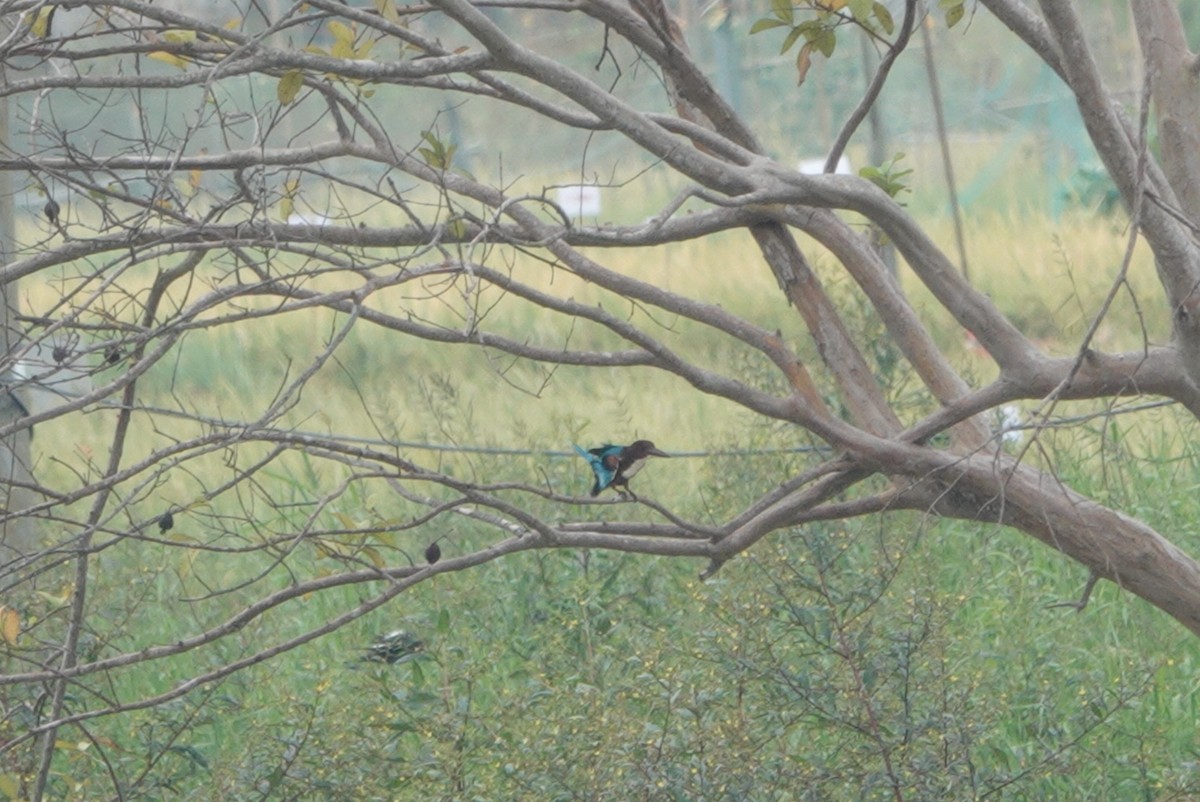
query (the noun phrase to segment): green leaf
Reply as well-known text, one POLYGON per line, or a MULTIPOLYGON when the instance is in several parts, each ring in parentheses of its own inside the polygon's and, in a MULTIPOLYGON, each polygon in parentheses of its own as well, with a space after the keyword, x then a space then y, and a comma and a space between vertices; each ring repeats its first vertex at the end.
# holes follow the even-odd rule
POLYGON ((364 546, 362 551, 368 558, 376 568, 382 569, 386 566, 386 562, 381 553, 373 547, 369 546, 364 546))
POLYGON ((848 5, 851 13, 855 20, 861 23, 866 23, 871 15, 873 10, 874 0, 849 0, 848 5))
POLYGON ((418 151, 429 166, 441 169, 449 169, 456 149, 454 145, 447 146, 430 131, 422 131, 422 138, 431 147, 419 147, 418 151))
POLYGON ((410 674, 410 678, 414 687, 421 687, 425 682, 425 674, 420 664, 420 660, 413 660, 408 662, 410 674))
POLYGON ((873 9, 874 15, 884 33, 891 36, 895 29, 894 19, 885 5, 879 2, 875 2, 873 9))
POLYGON ((299 91, 303 84, 303 75, 301 71, 296 69, 286 71, 280 79, 277 88, 277 97, 281 105, 288 105, 292 103, 297 96, 299 91))
POLYGON ((831 57, 836 47, 837 41, 836 35, 833 30, 825 29, 811 40, 814 47, 826 57, 831 57))
POLYGON ((894 197, 903 191, 908 191, 908 187, 902 179, 912 174, 913 169, 897 169, 898 161, 904 158, 904 153, 896 153, 890 162, 879 167, 869 166, 861 168, 858 172, 859 176, 867 179, 878 186, 890 196, 894 197))
POLYGON ((793 23, 794 17, 794 11, 791 0, 772 0, 772 10, 776 17, 789 25, 793 23))
POLYGON ((450 614, 448 608, 443 607, 439 612, 435 630, 440 634, 447 634, 450 630, 450 614))
POLYGON ((204 769, 209 768, 209 763, 202 753, 196 748, 192 746, 184 744, 176 744, 168 746, 168 750, 180 755, 204 769))
POLYGON ((803 31, 800 27, 795 27, 790 30, 783 42, 780 50, 780 54, 786 53, 795 43, 803 31))
POLYGON ((763 18, 756 21, 752 26, 749 33, 753 35, 766 30, 779 27, 783 27, 788 24, 775 18, 763 18))
POLYGON ((383 723, 382 726, 396 733, 401 734, 411 732, 419 732, 419 728, 414 723, 406 721, 389 721, 383 723))
POLYGON ((965 4, 964 0, 939 0, 939 6, 944 12, 947 27, 952 27, 963 18, 965 11, 965 4))

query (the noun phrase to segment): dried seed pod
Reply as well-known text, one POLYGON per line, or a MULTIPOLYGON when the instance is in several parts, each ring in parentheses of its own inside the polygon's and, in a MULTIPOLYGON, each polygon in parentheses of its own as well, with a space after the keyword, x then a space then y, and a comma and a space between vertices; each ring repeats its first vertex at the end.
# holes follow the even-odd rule
POLYGON ((426 560, 430 565, 437 563, 441 556, 441 549, 436 541, 428 545, 424 553, 426 560))
POLYGON ((173 514, 169 511, 162 515, 158 521, 158 524, 161 532, 164 533, 171 529, 174 525, 174 521, 173 514))

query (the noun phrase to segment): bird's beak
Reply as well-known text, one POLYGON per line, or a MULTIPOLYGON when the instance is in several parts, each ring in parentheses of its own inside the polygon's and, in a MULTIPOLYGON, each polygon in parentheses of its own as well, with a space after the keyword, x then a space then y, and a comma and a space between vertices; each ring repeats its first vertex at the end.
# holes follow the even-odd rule
POLYGON ((661 457, 671 457, 671 455, 662 451, 657 448, 652 448, 647 452, 651 455, 661 457))

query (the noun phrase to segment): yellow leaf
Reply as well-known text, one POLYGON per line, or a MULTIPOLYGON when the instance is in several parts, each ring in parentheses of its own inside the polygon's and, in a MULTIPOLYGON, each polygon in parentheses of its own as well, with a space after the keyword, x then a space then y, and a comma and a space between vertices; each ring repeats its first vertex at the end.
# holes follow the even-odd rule
POLYGON ((279 211, 280 218, 286 222, 291 216, 295 209, 295 197, 298 191, 300 183, 299 179, 291 179, 284 182, 283 191, 283 197, 280 202, 279 211))
POLYGON ((199 189, 201 185, 203 173, 199 168, 193 169, 189 172, 189 183, 193 189, 199 189))
POLYGON ((360 60, 365 60, 367 59, 377 40, 369 39, 353 51, 353 58, 360 60))
POLYGON ((169 30, 163 33, 163 38, 172 43, 181 44, 189 43, 195 41, 197 37, 196 31, 192 30, 169 30))
POLYGON ((328 27, 331 34, 336 42, 344 42, 349 45, 352 45, 355 38, 355 34, 352 28, 343 23, 336 20, 333 20, 328 23, 328 27))
POLYGON ((797 77, 797 85, 802 85, 811 66, 811 57, 812 43, 810 42, 801 47, 796 59, 797 77))
POLYGON ((277 97, 281 105, 289 105, 294 101, 299 91, 303 84, 303 75, 301 71, 297 69, 293 69, 284 73, 279 82, 277 88, 277 97))
POLYGON ((236 30, 240 28, 243 22, 242 17, 233 17, 224 24, 223 28, 230 30, 236 30))
POLYGON ((179 68, 180 69, 186 69, 190 62, 186 59, 180 56, 164 51, 153 51, 148 54, 149 58, 155 59, 179 68))
POLYGON ((53 6, 40 8, 31 25, 31 33, 38 38, 46 38, 50 33, 53 14, 57 8, 53 6))
POLYGON ((352 28, 335 20, 328 23, 329 30, 334 39, 334 43, 331 49, 331 54, 338 58, 352 58, 354 51, 354 42, 356 35, 352 28))
POLYGON ((0 604, 0 635, 7 644, 12 645, 16 645, 17 640, 20 630, 20 614, 14 609, 0 604))
POLYGON ((387 21, 398 24, 402 21, 399 13, 393 0, 375 0, 375 6, 378 13, 387 21))

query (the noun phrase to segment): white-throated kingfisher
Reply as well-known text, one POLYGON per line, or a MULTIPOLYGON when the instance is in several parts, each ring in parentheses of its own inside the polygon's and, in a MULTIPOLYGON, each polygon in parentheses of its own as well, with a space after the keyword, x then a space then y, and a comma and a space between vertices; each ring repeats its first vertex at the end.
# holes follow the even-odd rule
POLYGON ((605 488, 612 487, 621 495, 636 499, 636 495, 629 489, 628 482, 642 467, 649 456, 667 457, 671 456, 657 448, 652 441, 638 440, 626 446, 606 444, 599 447, 586 450, 575 444, 574 449, 588 462, 595 476, 595 481, 590 493, 593 497, 599 495, 605 488))

